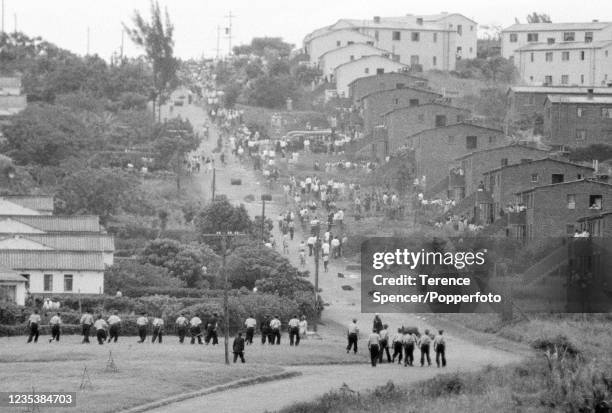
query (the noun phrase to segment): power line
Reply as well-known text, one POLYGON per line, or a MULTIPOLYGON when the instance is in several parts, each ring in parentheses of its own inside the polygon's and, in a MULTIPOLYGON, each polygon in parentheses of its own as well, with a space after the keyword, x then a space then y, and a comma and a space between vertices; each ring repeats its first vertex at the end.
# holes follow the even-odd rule
POLYGON ((238 16, 235 15, 234 16, 230 10, 229 15, 223 16, 229 20, 229 21, 228 27, 226 29, 226 33, 228 41, 228 55, 231 55, 232 51, 232 19, 238 16))

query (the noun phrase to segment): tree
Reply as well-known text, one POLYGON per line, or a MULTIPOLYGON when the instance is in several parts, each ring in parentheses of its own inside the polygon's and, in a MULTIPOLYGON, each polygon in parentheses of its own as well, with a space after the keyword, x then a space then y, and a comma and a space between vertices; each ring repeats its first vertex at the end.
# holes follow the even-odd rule
POLYGON ((287 98, 291 98, 295 101, 298 96, 298 86, 294 78, 290 75, 272 76, 268 74, 259 77, 252 82, 246 92, 247 101, 250 105, 263 106, 269 108, 278 108, 284 106, 287 98))
POLYGON ((529 24, 542 23, 552 23, 552 21, 549 15, 548 14, 533 12, 531 14, 527 15, 527 21, 529 24))
MULTIPOLYGON (((159 3, 151 1, 151 18, 148 24, 139 12, 135 10, 133 20, 134 28, 130 28, 125 25, 123 25, 131 40, 138 46, 144 49, 147 57, 152 64, 154 89, 152 94, 153 106, 154 113, 156 100, 159 107, 165 101, 166 95, 177 80, 176 74, 178 67, 178 62, 173 55, 174 44, 173 35, 174 29, 166 8, 163 19, 160 9, 159 3)), ((161 121, 161 113, 158 109, 158 116, 161 121)))
MULTIPOLYGON (((230 203, 226 197, 218 196, 213 202, 209 204, 196 215, 194 222, 200 234, 214 234, 218 232, 237 232, 251 234, 253 231, 253 224, 244 205, 234 206, 230 203)), ((209 242, 211 240, 205 236, 201 239, 205 242, 209 242)))
POLYGON ((253 242, 236 247, 227 258, 226 270, 228 274, 228 279, 232 288, 240 288, 245 287, 250 290, 255 286, 256 281, 266 278, 273 277, 297 276, 297 269, 290 264, 288 260, 276 251, 269 248, 258 242, 253 242))
POLYGON ((143 286, 152 287, 161 287, 178 288, 186 286, 181 280, 174 277, 169 276, 167 269, 160 266, 157 266, 146 263, 142 264, 134 260, 116 260, 114 264, 105 271, 104 282, 104 289, 106 293, 112 294, 118 291, 135 290, 143 286))

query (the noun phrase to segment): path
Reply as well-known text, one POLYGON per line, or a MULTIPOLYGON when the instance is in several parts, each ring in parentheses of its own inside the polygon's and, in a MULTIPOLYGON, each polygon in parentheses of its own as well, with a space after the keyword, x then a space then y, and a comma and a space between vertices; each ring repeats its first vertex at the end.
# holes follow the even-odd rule
MULTIPOLYGON (((399 384, 409 384, 429 378, 441 372, 477 370, 487 365, 501 365, 519 361, 521 356, 508 352, 475 344, 470 341, 448 334, 447 339, 449 346, 447 357, 451 367, 445 369, 381 365, 376 368, 365 365, 289 366, 287 370, 297 369, 302 372, 302 376, 279 382, 264 383, 191 399, 171 405, 155 411, 176 413, 193 411, 205 407, 214 411, 248 412, 253 413, 278 410, 295 402, 310 400, 346 383, 351 389, 360 391, 384 384, 390 379, 399 384)), ((346 271, 347 259, 330 260, 329 273, 320 272, 319 283, 323 300, 328 304, 322 314, 322 323, 345 325, 353 318, 358 318, 362 333, 366 333, 371 326, 372 315, 360 313, 360 281, 357 272, 346 271), (352 285, 353 291, 346 291, 340 287, 346 284, 352 285), (337 278, 337 272, 344 272, 349 278, 337 278)), ((243 203, 251 216, 261 215, 260 195, 269 192, 253 170, 244 166, 230 156, 227 167, 218 167, 216 176, 217 194, 224 194, 234 203, 243 203), (243 183, 239 186, 230 184, 231 178, 239 178, 243 183), (255 198, 256 202, 246 202, 244 198, 251 193, 255 198)), ((393 328, 403 325, 417 325, 421 331, 427 328, 433 329, 421 316, 413 314, 381 314, 382 320, 393 328)), ((266 215, 275 222, 274 236, 279 240, 280 235, 276 226, 276 218, 284 209, 284 202, 278 188, 272 203, 266 203, 266 215)), ((205 111, 195 106, 187 106, 174 111, 189 119, 196 126, 202 125, 206 119, 205 111)), ((297 251, 302 235, 298 224, 295 238, 290 244, 290 260, 295 266, 299 265, 297 251)), ((216 130, 211 127, 211 135, 208 141, 204 141, 200 150, 209 155, 215 146, 217 138, 216 130)), ((208 194, 211 186, 211 175, 202 173, 201 180, 208 194)), ((307 267, 314 283, 314 261, 309 257, 307 267)), ((365 340, 360 340, 361 351, 365 350, 365 340)))

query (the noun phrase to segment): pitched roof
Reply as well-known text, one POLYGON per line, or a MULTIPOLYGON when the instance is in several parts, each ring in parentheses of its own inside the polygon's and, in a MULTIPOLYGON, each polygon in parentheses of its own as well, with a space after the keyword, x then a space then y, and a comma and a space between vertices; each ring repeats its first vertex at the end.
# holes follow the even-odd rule
POLYGON ((334 69, 337 70, 342 67, 349 65, 355 64, 362 61, 367 60, 374 58, 383 59, 387 62, 390 62, 402 67, 409 67, 408 65, 404 64, 383 56, 379 55, 371 55, 367 56, 364 56, 358 59, 353 60, 339 65, 334 69))
POLYGON ((531 150, 549 153, 550 151, 546 149, 538 148, 518 143, 512 143, 502 146, 494 147, 472 152, 457 158, 454 160, 461 160, 481 153, 499 150, 511 148, 518 148, 531 150))
POLYGON ((99 217, 87 215, 77 216, 63 216, 41 215, 35 216, 13 215, 0 215, 0 223, 4 220, 12 220, 41 230, 47 232, 100 232, 102 228, 99 223, 99 217))
POLYGON ((612 215, 612 210, 608 211, 605 211, 601 213, 594 215, 585 216, 578 219, 577 218, 577 222, 589 221, 594 219, 598 219, 603 217, 605 216, 612 215))
POLYGON ((311 41, 316 38, 325 36, 329 34, 344 31, 349 32, 358 36, 362 37, 363 39, 374 40, 374 38, 370 36, 364 34, 349 27, 333 28, 333 26, 329 26, 322 29, 315 34, 311 33, 310 37, 305 38, 305 42, 311 41))
POLYGON ((421 77, 405 72, 385 72, 385 73, 366 76, 360 77, 352 81, 347 85, 350 86, 356 82, 368 79, 393 75, 398 75, 412 78, 413 79, 420 81, 428 82, 428 79, 421 77))
POLYGON ((507 169, 526 165, 530 165, 535 163, 550 162, 560 163, 561 164, 574 166, 580 168, 594 170, 594 168, 576 163, 564 160, 553 158, 547 157, 542 159, 531 160, 527 162, 516 163, 503 166, 499 167, 483 173, 484 174, 488 174, 499 171, 503 169, 507 169))
POLYGON ((455 15, 460 16, 472 22, 477 24, 476 20, 471 19, 460 13, 452 13, 442 12, 440 13, 428 15, 416 15, 416 17, 424 18, 422 19, 427 22, 432 21, 438 21, 451 16, 455 15))
POLYGON ((40 211, 44 211, 53 212, 54 208, 54 200, 53 196, 49 195, 4 195, 0 197, 0 198, 20 205, 27 208, 40 211))
MULTIPOLYGON (((29 234, 11 234, 5 237, 4 240, 18 237, 22 239, 37 243, 41 245, 55 250, 74 251, 109 252, 113 252, 115 249, 113 236, 106 234, 63 234, 59 233, 39 234, 29 234)), ((30 248, 21 248, 25 250, 30 248)))
POLYGON ((16 270, 82 270, 103 271, 105 268, 103 254, 96 252, 84 252, 62 251, 53 250, 47 251, 5 250, 0 250, 0 265, 16 270))
POLYGON ((40 212, 29 208, 26 208, 14 202, 0 198, 0 214, 11 215, 40 215, 40 212))
POLYGON ((612 22, 574 22, 570 23, 540 23, 514 24, 502 30, 502 32, 516 32, 529 31, 533 32, 542 31, 552 31, 575 30, 600 30, 612 25, 612 22))
POLYGON ((26 278, 22 276, 18 273, 17 272, 5 267, 1 266, 0 267, 0 282, 27 282, 26 278))
POLYGON ((53 248, 46 246, 41 243, 21 237, 6 236, 0 240, 0 250, 52 250, 53 248))
POLYGON ((587 96, 565 95, 548 95, 546 99, 552 103, 567 103, 590 104, 612 104, 612 95, 608 96, 587 96))
POLYGON ((404 90, 407 89, 417 91, 434 95, 441 97, 443 96, 443 95, 439 93, 432 90, 428 89, 419 88, 411 86, 403 86, 400 88, 396 88, 388 89, 373 91, 367 94, 363 95, 360 99, 362 100, 370 96, 377 94, 387 93, 404 90))
POLYGON ((338 22, 345 22, 356 28, 388 29, 401 30, 426 31, 443 31, 448 32, 452 30, 446 28, 441 25, 428 23, 422 24, 416 23, 417 16, 404 16, 400 17, 380 17, 379 22, 372 19, 367 20, 353 19, 342 19, 338 22))
POLYGON ((379 48, 368 44, 366 43, 354 43, 352 44, 347 45, 333 49, 332 49, 322 54, 319 58, 320 59, 329 54, 351 48, 356 48, 357 46, 361 47, 365 47, 369 49, 374 52, 378 51, 383 53, 390 54, 390 52, 384 49, 379 48))
POLYGON ((598 49, 612 45, 612 40, 606 40, 604 41, 596 41, 588 43, 582 42, 561 42, 552 44, 544 43, 539 43, 527 44, 515 50, 521 52, 528 51, 547 51, 562 50, 585 49, 598 49))
POLYGON ((453 127, 461 126, 465 126, 488 130, 498 133, 505 133, 501 130, 487 127, 470 123, 464 122, 457 122, 459 123, 450 124, 445 126, 426 129, 409 136, 405 139, 411 139, 418 135, 419 135, 425 132, 430 132, 430 131, 447 129, 453 127))
POLYGON ((585 178, 585 179, 571 181, 567 181, 559 183, 550 184, 538 186, 524 191, 517 192, 517 194, 521 194, 538 190, 544 188, 550 187, 554 187, 564 185, 580 183, 587 183, 587 182, 596 184, 600 185, 609 186, 612 190, 612 184, 599 181, 592 179, 585 178))
POLYGON ((393 109, 387 112, 382 114, 382 116, 386 116, 392 113, 407 110, 412 110, 418 108, 422 108, 426 106, 432 106, 432 105, 450 108, 467 112, 471 111, 468 109, 458 107, 450 105, 437 102, 426 102, 428 103, 424 103, 414 106, 407 106, 399 108, 393 109))
POLYGON ((508 92, 523 93, 531 93, 554 94, 587 94, 589 89, 593 89, 593 94, 612 95, 612 87, 580 87, 558 86, 511 86, 508 90, 508 92))

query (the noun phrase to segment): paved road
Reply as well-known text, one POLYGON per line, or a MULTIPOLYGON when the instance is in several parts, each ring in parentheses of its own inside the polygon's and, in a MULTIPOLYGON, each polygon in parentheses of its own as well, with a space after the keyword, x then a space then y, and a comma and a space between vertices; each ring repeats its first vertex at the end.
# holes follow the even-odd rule
MULTIPOLYGON (((277 410, 296 402, 310 400, 346 383, 353 390, 365 390, 392 380, 397 383, 407 384, 429 378, 441 372, 476 370, 487 365, 500 365, 519 361, 521 356, 497 349, 485 347, 452 335, 447 335, 449 368, 443 369, 423 367, 406 368, 396 365, 382 365, 376 368, 365 365, 340 365, 291 367, 286 369, 301 371, 304 375, 287 380, 260 384, 187 400, 154 411, 175 413, 196 411, 204 406, 215 411, 247 412, 252 413, 277 410)), ((363 332, 367 332, 371 325, 372 316, 360 313, 360 284, 358 274, 346 270, 347 261, 343 259, 331 260, 329 272, 321 272, 319 283, 324 301, 330 305, 323 310, 322 323, 345 325, 353 318, 358 318, 363 332), (346 284, 352 285, 353 291, 346 291, 340 287, 346 284), (337 278, 337 272, 344 272, 350 278, 337 278)), ((261 202, 245 202, 245 196, 252 193, 257 201, 261 194, 269 192, 256 173, 231 158, 226 167, 218 167, 216 176, 217 193, 227 195, 231 202, 244 203, 251 216, 261 215, 261 202), (242 178, 242 186, 229 185, 232 178, 242 178)), ((423 317, 411 314, 381 314, 383 321, 396 328, 402 325, 415 325, 421 329, 432 328, 423 317)), ((206 121, 205 113, 197 106, 188 106, 174 111, 188 118, 197 127, 206 121)), ((275 219, 284 208, 282 197, 277 195, 274 202, 266 205, 266 215, 275 219)), ((298 245, 302 237, 298 224, 296 237, 290 245, 289 259, 298 267, 298 245)), ((209 155, 216 142, 216 131, 212 129, 210 139, 202 144, 200 151, 209 155)), ((211 181, 210 174, 201 173, 201 184, 210 189, 211 181)), ((314 262, 310 258, 306 264, 312 279, 314 272, 314 262)), ((275 227, 275 235, 279 240, 280 234, 275 227)), ((365 345, 361 343, 361 351, 365 350, 365 345)))

